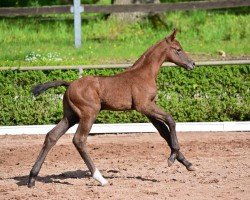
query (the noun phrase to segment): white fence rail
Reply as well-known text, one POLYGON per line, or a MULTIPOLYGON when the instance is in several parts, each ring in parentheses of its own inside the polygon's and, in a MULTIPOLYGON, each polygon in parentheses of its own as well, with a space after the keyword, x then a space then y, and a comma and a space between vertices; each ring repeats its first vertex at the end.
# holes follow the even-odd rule
MULTIPOLYGON (((122 68, 126 68, 133 65, 131 63, 127 63, 125 64, 115 64, 95 65, 82 65, 72 66, 74 65, 68 66, 37 66, 17 67, 0 67, 0 71, 7 70, 18 70, 22 71, 37 70, 78 70, 79 74, 79 77, 81 77, 84 69, 105 69, 122 68)), ((218 61, 205 61, 195 62, 196 66, 211 66, 230 65, 241 65, 250 64, 250 60, 223 60, 225 61, 220 60, 218 61)), ((166 62, 161 66, 166 67, 176 66, 175 64, 168 62, 166 62)))
MULTIPOLYGON (((37 70, 77 70, 80 72, 85 69, 104 69, 123 68, 127 68, 130 66, 132 66, 132 63, 127 63, 123 64, 113 64, 93 65, 79 65, 59 66, 33 66, 13 67, 0 67, 0 71, 7 70, 18 70, 22 71, 37 70)), ((219 60, 205 61, 201 61, 195 62, 196 66, 212 66, 231 65, 241 65, 250 64, 250 59, 246 59, 244 60, 219 60)), ((176 66, 175 64, 168 62, 166 62, 161 66, 166 67, 176 66)))
MULTIPOLYGON (((178 132, 201 132, 218 131, 222 132, 237 131, 245 131, 250 133, 250 121, 246 121, 244 122, 199 122, 181 123, 177 123, 176 128, 178 132)), ((128 123, 124 124, 94 124, 89 134, 100 134, 121 133, 141 133, 158 132, 151 123, 128 123)), ((55 125, 30 125, 26 126, 0 126, 0 135, 6 135, 6 134, 10 135, 33 134, 45 134, 51 130, 55 125)), ((76 133, 77 124, 67 131, 67 133, 76 133)))

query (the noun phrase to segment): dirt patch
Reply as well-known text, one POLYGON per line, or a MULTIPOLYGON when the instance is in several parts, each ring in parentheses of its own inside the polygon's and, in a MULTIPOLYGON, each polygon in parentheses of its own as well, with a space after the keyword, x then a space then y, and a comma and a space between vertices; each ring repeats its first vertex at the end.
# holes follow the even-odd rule
POLYGON ((190 172, 177 162, 171 167, 167 167, 167 158, 170 152, 164 140, 157 133, 145 134, 101 135, 88 137, 88 149, 96 165, 109 182, 107 186, 101 187, 92 177, 72 144, 72 135, 63 136, 49 154, 41 170, 35 187, 30 189, 26 186, 29 172, 36 159, 44 140, 45 135, 0 136, 0 199, 113 199, 189 199, 196 200, 213 199, 228 200, 249 199, 250 191, 250 133, 182 133, 178 134, 182 151, 186 156, 199 170, 190 172))

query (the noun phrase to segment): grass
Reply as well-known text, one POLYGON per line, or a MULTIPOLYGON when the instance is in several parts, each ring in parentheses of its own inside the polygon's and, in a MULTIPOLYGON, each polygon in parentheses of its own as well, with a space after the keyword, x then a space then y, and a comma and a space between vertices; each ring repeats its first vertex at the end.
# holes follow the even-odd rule
POLYGON ((45 65, 66 65, 89 64, 98 64, 128 62, 132 62, 138 57, 150 46, 170 33, 173 28, 177 27, 180 31, 177 37, 185 49, 196 59, 219 58, 218 51, 222 50, 226 52, 227 57, 237 57, 244 56, 249 57, 250 53, 250 48, 249 44, 250 38, 250 14, 239 15, 231 12, 213 11, 191 11, 189 12, 172 12, 168 13, 163 16, 166 26, 162 26, 154 27, 153 23, 149 20, 144 20, 143 22, 131 24, 124 24, 113 19, 106 20, 104 17, 97 15, 88 15, 83 21, 82 29, 83 37, 83 44, 81 48, 76 49, 74 47, 73 23, 72 16, 67 15, 53 16, 53 19, 49 18, 0 18, 0 66, 22 66, 45 65))

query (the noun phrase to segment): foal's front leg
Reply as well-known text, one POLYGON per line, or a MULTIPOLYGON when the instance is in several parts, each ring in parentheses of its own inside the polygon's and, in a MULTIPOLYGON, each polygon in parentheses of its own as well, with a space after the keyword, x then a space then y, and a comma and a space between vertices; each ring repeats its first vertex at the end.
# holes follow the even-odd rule
POLYGON ((162 136, 168 143, 171 149, 171 154, 168 160, 168 165, 171 166, 174 162, 176 159, 186 166, 188 170, 194 170, 191 163, 187 162, 185 161, 187 161, 183 155, 180 151, 179 152, 180 148, 178 141, 176 133, 176 124, 174 120, 171 115, 165 112, 160 108, 152 101, 153 102, 148 102, 147 106, 140 107, 138 111, 147 116, 158 130, 162 136))
MULTIPOLYGON (((161 121, 151 117, 147 117, 159 132, 161 136, 165 139, 171 149, 172 152, 173 150, 172 151, 171 137, 170 132, 168 128, 165 123, 161 122, 161 121)), ((179 150, 176 159, 181 163, 190 171, 194 171, 195 169, 192 164, 192 163, 189 162, 179 150)), ((168 159, 168 164, 171 166, 173 163, 171 155, 169 161, 168 159)))

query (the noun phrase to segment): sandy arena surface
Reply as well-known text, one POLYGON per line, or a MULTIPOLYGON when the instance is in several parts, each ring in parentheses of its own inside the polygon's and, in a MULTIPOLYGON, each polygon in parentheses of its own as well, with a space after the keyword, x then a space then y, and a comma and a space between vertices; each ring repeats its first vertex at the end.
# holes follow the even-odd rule
POLYGON ((165 142, 157 133, 145 134, 101 135, 88 136, 88 149, 96 165, 109 182, 106 186, 102 187, 93 179, 72 143, 72 135, 64 135, 57 144, 50 152, 41 170, 35 187, 30 189, 26 186, 29 172, 42 146, 45 135, 0 136, 0 199, 16 199, 20 200, 31 199, 85 199, 112 199, 116 200, 129 199, 148 200, 146 199, 203 200, 209 199, 232 200, 250 199, 250 133, 242 133, 238 132, 222 133, 179 133, 178 136, 182 152, 198 169, 194 172, 190 172, 177 162, 171 167, 167 167, 167 158, 170 152, 165 142))

